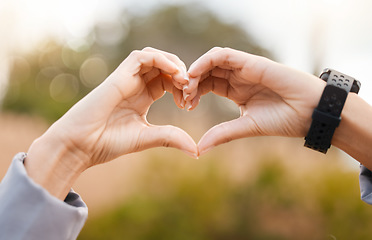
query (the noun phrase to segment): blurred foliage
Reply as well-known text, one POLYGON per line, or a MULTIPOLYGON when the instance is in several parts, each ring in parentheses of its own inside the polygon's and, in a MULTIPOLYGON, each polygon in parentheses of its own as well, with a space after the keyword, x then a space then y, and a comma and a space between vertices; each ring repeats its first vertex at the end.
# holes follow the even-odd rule
MULTIPOLYGON (((285 239, 368 239, 371 234, 372 214, 371 208, 358 198, 357 179, 354 173, 347 173, 335 169, 334 172, 320 171, 315 175, 311 173, 304 174, 300 181, 292 178, 291 172, 296 169, 287 169, 281 164, 282 160, 271 156, 263 159, 259 159, 261 163, 254 178, 238 182, 222 167, 216 164, 218 159, 210 159, 205 169, 197 170, 162 159, 152 159, 148 168, 143 173, 142 180, 137 192, 127 199, 118 207, 101 215, 89 219, 78 239, 114 239, 142 240, 151 239, 165 239, 180 240, 184 239, 201 240, 209 239, 220 240, 243 239, 266 240, 285 239)), ((253 175, 247 171, 247 176, 253 175)))
MULTIPOLYGON (((269 56, 268 52, 261 48, 241 29, 235 25, 224 23, 215 16, 200 6, 194 5, 172 6, 161 9, 144 16, 135 15, 124 11, 120 19, 98 21, 93 30, 83 39, 71 39, 67 41, 57 40, 47 40, 31 53, 15 56, 13 62, 8 91, 3 102, 3 109, 40 115, 51 121, 55 120, 65 113, 71 106, 107 77, 126 57, 131 51, 149 46, 161 49, 176 54, 188 65, 214 46, 226 46, 260 55, 269 56)), ((167 104, 161 109, 166 109, 167 104)))

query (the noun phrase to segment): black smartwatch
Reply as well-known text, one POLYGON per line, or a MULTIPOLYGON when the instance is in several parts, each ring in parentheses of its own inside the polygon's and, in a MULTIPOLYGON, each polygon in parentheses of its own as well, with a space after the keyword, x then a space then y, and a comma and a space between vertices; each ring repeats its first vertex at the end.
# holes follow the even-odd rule
POLYGON ((327 82, 327 84, 324 90, 318 105, 315 109, 312 116, 312 123, 307 135, 305 138, 305 146, 325 154, 330 147, 332 138, 335 130, 338 126, 341 120, 341 113, 348 94, 350 92, 358 93, 361 85, 359 81, 349 76, 332 69, 325 69, 320 76, 321 79, 327 82))

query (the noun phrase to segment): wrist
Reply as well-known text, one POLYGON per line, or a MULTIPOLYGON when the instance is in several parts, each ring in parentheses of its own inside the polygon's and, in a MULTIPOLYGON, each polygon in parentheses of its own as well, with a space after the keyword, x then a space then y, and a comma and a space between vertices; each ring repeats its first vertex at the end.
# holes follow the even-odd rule
POLYGON ((326 154, 331 145, 332 139, 337 127, 339 126, 341 119, 341 114, 349 93, 358 93, 360 88, 360 82, 352 77, 332 69, 325 69, 319 77, 327 83, 327 84, 323 91, 322 95, 317 106, 314 110, 312 116, 312 122, 309 130, 305 138, 305 146, 317 151, 324 153, 326 154))
POLYGON ((364 165, 368 168, 372 170, 372 130, 369 126, 370 122, 372 118, 372 109, 370 105, 357 95, 353 93, 350 93, 346 101, 341 116, 342 119, 339 126, 336 130, 334 136, 332 140, 332 145, 333 145, 344 151, 364 165))
POLYGON ((86 156, 73 148, 59 139, 53 134, 46 132, 44 135, 34 141, 30 147, 26 158, 24 164, 29 177, 31 178, 45 189, 52 195, 64 201, 64 199, 75 181, 82 172, 88 168, 85 163, 89 161, 85 161, 86 156))

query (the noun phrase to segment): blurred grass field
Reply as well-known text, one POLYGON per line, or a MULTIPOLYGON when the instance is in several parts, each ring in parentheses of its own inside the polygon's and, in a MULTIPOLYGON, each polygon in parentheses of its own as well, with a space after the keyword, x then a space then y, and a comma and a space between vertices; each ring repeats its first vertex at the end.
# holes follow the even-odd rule
MULTIPOLYGON (((328 155, 322 155, 302 147, 303 140, 274 137, 260 137, 239 140, 218 147, 199 159, 192 159, 175 149, 159 148, 125 156, 104 165, 100 165, 87 170, 77 181, 74 188, 83 197, 89 208, 89 218, 78 239, 205 239, 368 239, 372 232, 372 208, 360 200, 359 195, 358 172, 354 164, 350 165, 351 159, 347 158, 336 149, 332 149, 328 155)), ((14 154, 19 151, 27 151, 28 145, 47 128, 48 124, 37 118, 23 115, 1 114, 0 121, 3 131, 0 138, 1 162, 1 178, 5 172, 14 154)), ((178 124, 187 131, 198 141, 198 137, 191 117, 178 124)), ((199 122, 199 131, 204 131, 211 127, 207 123, 199 122)))
MULTIPOLYGON (((79 239, 239 239, 369 239, 372 232, 370 227, 372 223, 372 208, 359 200, 358 173, 347 168, 336 152, 325 158, 306 153, 301 148, 300 141, 289 141, 285 139, 265 138, 243 140, 220 147, 198 160, 191 159, 174 150, 159 149, 147 152, 140 156, 132 156, 129 162, 140 161, 141 167, 132 170, 126 169, 123 174, 130 171, 132 177, 124 176, 121 184, 115 184, 123 194, 114 205, 106 205, 104 211, 100 211, 90 217, 79 239), (267 149, 267 145, 279 145, 277 150, 267 149), (124 194, 126 187, 132 193, 124 194), (291 148, 300 149, 291 153, 291 148)), ((122 168, 126 168, 127 159, 123 159, 122 168)), ((105 194, 105 198, 111 198, 111 194, 105 194)))

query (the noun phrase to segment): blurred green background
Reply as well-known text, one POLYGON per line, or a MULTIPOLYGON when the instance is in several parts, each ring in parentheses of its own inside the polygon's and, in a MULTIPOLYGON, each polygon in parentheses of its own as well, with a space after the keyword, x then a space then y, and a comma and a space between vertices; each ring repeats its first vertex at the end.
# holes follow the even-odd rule
MULTIPOLYGON (((199 160, 193 160, 172 149, 155 149, 123 157, 108 164, 90 169, 77 181, 75 189, 80 193, 90 209, 90 217, 78 239, 161 239, 184 240, 221 239, 370 239, 372 222, 372 208, 359 200, 358 173, 352 159, 333 148, 326 157, 303 148, 303 140, 268 137, 238 140, 217 148, 199 160)), ((16 153, 4 147, 10 143, 26 146, 73 105, 108 76, 131 51, 149 46, 161 49, 176 54, 189 66, 194 60, 214 46, 229 47, 275 59, 274 54, 264 48, 236 24, 223 21, 202 5, 192 4, 170 5, 142 14, 123 10, 121 17, 96 23, 92 31, 84 38, 65 41, 57 38, 47 38, 32 51, 13 53, 7 90, 3 98, 0 122, 2 126, 2 151, 6 157, 16 153), (20 130, 25 125, 31 132, 21 144, 11 137, 20 130)), ((210 94, 202 98, 202 103, 195 111, 188 113, 176 108, 171 97, 167 94, 150 108, 149 121, 156 124, 172 124, 182 127, 197 140, 210 126, 239 116, 238 109, 230 102, 210 94)), ((9 164, 10 159, 1 160, 9 164)), ((7 170, 2 166, 2 174, 7 170)))

